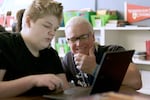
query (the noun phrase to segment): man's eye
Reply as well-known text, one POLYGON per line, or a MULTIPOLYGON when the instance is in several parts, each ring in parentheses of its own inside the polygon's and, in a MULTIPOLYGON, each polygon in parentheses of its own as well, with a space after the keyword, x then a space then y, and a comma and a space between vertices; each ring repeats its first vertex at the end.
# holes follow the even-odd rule
POLYGON ((89 37, 87 33, 86 35, 81 36, 80 39, 87 39, 89 37))
POLYGON ((74 42, 78 39, 75 38, 71 38, 70 41, 74 42))
POLYGON ((80 39, 86 39, 87 37, 88 36, 84 36, 80 37, 80 39))
POLYGON ((76 41, 76 38, 71 38, 73 39, 69 39, 72 41, 76 41))

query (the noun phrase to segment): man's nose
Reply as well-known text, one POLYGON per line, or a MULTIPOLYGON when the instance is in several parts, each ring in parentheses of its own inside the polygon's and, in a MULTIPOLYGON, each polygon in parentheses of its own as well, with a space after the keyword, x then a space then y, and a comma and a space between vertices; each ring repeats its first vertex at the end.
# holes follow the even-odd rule
POLYGON ((77 46, 80 46, 81 44, 81 40, 79 39, 78 38, 75 42, 77 46))

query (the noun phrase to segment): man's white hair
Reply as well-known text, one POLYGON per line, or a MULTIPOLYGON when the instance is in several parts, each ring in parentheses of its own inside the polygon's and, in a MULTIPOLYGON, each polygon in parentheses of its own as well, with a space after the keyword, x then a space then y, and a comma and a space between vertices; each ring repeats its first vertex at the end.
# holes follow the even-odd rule
POLYGON ((65 33, 68 34, 68 27, 74 27, 76 25, 81 25, 79 24, 85 25, 85 24, 89 26, 88 29, 92 34, 93 32, 93 28, 91 24, 88 20, 81 16, 76 16, 74 17, 73 17, 69 20, 65 26, 65 33))

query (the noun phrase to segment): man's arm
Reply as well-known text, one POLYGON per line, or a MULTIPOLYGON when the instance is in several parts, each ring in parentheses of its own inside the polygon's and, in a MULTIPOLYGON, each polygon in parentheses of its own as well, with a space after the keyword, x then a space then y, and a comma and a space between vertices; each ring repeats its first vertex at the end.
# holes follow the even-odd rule
MULTIPOLYGON (((122 83, 122 85, 125 85, 132 88, 137 90, 141 88, 142 86, 141 74, 140 74, 139 70, 135 64, 131 63, 130 64, 128 68, 127 72, 122 83)), ((124 47, 116 45, 109 45, 108 50, 109 51, 123 51, 126 49, 124 47)))
POLYGON ((122 85, 125 85, 129 87, 133 88, 137 90, 141 88, 142 86, 141 74, 140 74, 139 70, 136 66, 135 64, 131 63, 130 64, 128 68, 127 72, 122 83, 122 85))

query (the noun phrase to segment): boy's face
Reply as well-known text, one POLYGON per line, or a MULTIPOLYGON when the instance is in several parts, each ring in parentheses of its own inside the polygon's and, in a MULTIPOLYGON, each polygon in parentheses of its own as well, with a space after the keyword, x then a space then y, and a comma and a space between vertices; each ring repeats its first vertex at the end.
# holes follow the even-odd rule
POLYGON ((68 39, 68 43, 71 49, 71 50, 74 54, 79 53, 87 54, 87 55, 89 54, 89 50, 94 44, 94 36, 92 32, 90 32, 88 26, 89 28, 89 26, 85 24, 86 25, 82 24, 79 24, 81 25, 75 25, 72 27, 68 27, 68 34, 66 34, 66 38, 68 39))
POLYGON ((47 48, 50 44, 51 41, 55 35, 57 28, 58 30, 59 24, 58 19, 54 16, 46 16, 44 17, 39 19, 35 22, 32 22, 31 20, 31 24, 29 25, 31 25, 29 29, 30 33, 30 39, 34 45, 37 45, 35 46, 39 49, 42 49, 47 48))

